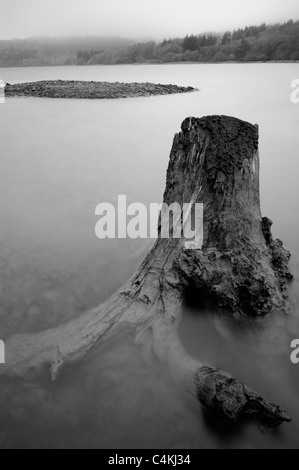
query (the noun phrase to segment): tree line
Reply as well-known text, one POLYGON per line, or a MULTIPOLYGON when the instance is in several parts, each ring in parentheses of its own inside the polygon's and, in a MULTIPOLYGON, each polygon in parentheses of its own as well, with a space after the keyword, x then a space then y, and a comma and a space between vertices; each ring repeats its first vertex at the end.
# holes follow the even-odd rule
POLYGON ((250 26, 221 34, 215 34, 211 33, 194 35, 188 35, 184 38, 170 38, 158 43, 153 41, 134 43, 127 40, 115 39, 110 42, 94 38, 92 42, 88 42, 92 47, 81 47, 87 45, 86 39, 77 39, 75 45, 70 41, 67 47, 60 47, 58 42, 47 46, 41 42, 26 42, 0 41, 0 66, 60 65, 86 65, 103 64, 107 65, 120 64, 149 63, 166 63, 187 62, 210 63, 224 62, 287 61, 299 60, 299 21, 291 20, 283 24, 250 26))
POLYGON ((194 62, 205 63, 212 63, 233 61, 240 62, 267 61, 286 61, 299 60, 299 21, 290 20, 288 23, 272 25, 248 26, 244 28, 222 34, 210 34, 188 35, 184 38, 174 38, 166 39, 159 43, 154 42, 138 43, 123 49, 99 51, 82 51, 78 55, 78 64, 109 64, 154 63, 194 62))

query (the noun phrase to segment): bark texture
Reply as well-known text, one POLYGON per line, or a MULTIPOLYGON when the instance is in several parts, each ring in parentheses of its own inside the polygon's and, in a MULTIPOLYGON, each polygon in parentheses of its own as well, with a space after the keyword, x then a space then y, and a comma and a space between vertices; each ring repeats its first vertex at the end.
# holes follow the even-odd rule
POLYGON ((51 371, 52 379, 56 379, 61 367, 84 356, 99 339, 116 333, 121 324, 128 323, 136 325, 136 338, 150 337, 158 357, 167 362, 181 382, 193 388, 202 404, 219 417, 236 422, 248 414, 256 416, 265 425, 273 427, 290 420, 281 408, 268 402, 244 385, 213 368, 199 364, 189 358, 179 343, 176 333, 176 326, 182 311, 182 304, 186 302, 201 307, 211 304, 217 308, 226 310, 232 315, 257 317, 288 309, 286 282, 291 276, 288 269, 290 254, 283 247, 282 242, 273 240, 271 233, 271 221, 262 218, 260 207, 259 176, 258 127, 231 117, 221 116, 210 116, 199 119, 189 118, 182 123, 182 131, 175 136, 170 157, 164 203, 204 203, 204 236, 202 249, 186 250, 184 238, 162 238, 161 234, 135 276, 116 294, 104 304, 66 325, 43 333, 13 337, 7 345, 7 363, 0 374, 30 377, 45 368, 51 371))
POLYGON ((291 277, 288 268, 290 255, 279 240, 273 241, 268 219, 262 219, 260 206, 258 133, 258 127, 236 119, 222 116, 213 116, 200 119, 188 119, 184 121, 181 133, 176 136, 172 150, 165 197, 166 202, 187 202, 192 200, 204 203, 204 242, 202 250, 180 250, 173 264, 179 283, 180 288, 184 287, 192 296, 199 299, 201 303, 208 302, 237 314, 254 316, 265 315, 286 307, 286 280, 291 277))

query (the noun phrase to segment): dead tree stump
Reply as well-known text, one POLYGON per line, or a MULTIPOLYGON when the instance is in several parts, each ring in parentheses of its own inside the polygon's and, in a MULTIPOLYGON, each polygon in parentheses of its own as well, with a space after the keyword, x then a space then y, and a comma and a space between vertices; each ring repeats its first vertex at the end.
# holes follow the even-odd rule
POLYGON ((175 136, 170 157, 164 203, 204 203, 203 245, 201 249, 189 250, 185 248, 185 238, 159 238, 135 275, 121 290, 105 303, 66 325, 39 334, 15 336, 6 345, 6 366, 0 369, 0 376, 34 377, 40 369, 48 368, 53 380, 57 379, 60 369, 68 363, 79 360, 99 341, 117 333, 120 326, 128 323, 136 326, 136 337, 141 337, 150 332, 155 353, 163 360, 167 361, 181 382, 193 388, 202 404, 217 416, 235 422, 250 414, 256 416, 266 425, 274 427, 290 420, 281 408, 268 402, 244 385, 213 368, 199 364, 188 357, 179 343, 176 332, 177 321, 180 317, 183 303, 187 301, 200 305, 211 304, 217 308, 226 310, 232 315, 258 317, 287 309, 287 281, 291 276, 288 267, 290 255, 279 240, 274 241, 271 234, 271 220, 262 217, 260 206, 259 174, 258 127, 231 117, 221 116, 212 116, 199 119, 189 118, 183 122, 181 132, 175 136))

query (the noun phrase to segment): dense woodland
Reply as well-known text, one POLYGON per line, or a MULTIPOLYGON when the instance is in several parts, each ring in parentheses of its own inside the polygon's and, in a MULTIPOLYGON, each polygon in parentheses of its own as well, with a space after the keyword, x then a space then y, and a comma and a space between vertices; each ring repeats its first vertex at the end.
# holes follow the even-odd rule
POLYGON ((135 43, 129 40, 118 38, 71 38, 62 40, 56 39, 37 39, 0 41, 0 67, 25 66, 58 65, 131 64, 136 63, 164 63, 187 62, 214 63, 232 61, 242 62, 263 61, 284 61, 299 60, 299 21, 290 21, 283 24, 251 26, 222 34, 214 34, 210 33, 194 35, 188 35, 184 38, 174 38, 166 39, 159 43, 152 41, 135 43))

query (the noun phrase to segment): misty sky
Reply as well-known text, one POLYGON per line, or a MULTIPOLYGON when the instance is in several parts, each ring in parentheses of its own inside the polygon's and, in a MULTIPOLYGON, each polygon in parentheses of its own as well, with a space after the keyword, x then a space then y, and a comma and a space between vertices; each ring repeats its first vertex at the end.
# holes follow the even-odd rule
POLYGON ((183 36, 188 33, 197 33, 209 31, 222 31, 251 24, 258 24, 262 22, 271 23, 291 19, 299 19, 299 0, 106 0, 0 0, 0 39, 20 38, 32 36, 77 35, 117 35, 134 38, 154 38, 158 39, 170 36, 183 36))

